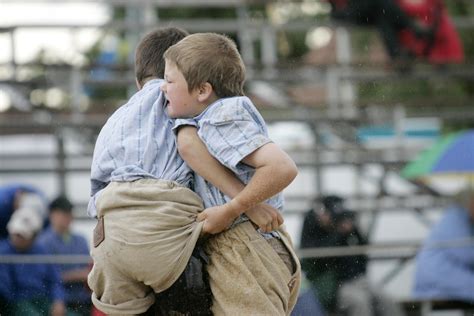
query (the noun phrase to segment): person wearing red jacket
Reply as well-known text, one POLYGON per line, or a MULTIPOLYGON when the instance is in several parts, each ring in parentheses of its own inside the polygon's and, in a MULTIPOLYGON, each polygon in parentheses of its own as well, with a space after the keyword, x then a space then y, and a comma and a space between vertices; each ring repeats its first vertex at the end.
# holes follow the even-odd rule
POLYGON ((431 37, 431 30, 407 14, 400 6, 397 0, 327 0, 331 6, 331 17, 337 20, 352 23, 356 25, 363 25, 376 27, 380 34, 388 54, 392 60, 407 59, 411 53, 404 48, 400 42, 399 35, 402 30, 410 33, 420 40, 425 40, 431 37))
POLYGON ((419 22, 432 29, 432 36, 424 38, 416 37, 413 33, 406 29, 399 32, 399 39, 401 45, 413 53, 417 57, 425 59, 429 62, 434 64, 461 63, 464 59, 464 52, 462 43, 456 30, 450 18, 446 8, 442 0, 397 0, 400 7, 407 15, 415 19, 419 22))

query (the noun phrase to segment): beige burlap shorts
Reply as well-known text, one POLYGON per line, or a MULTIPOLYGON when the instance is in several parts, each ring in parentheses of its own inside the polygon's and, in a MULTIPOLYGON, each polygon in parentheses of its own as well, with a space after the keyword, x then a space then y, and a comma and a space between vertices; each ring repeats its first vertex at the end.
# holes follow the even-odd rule
POLYGON ((289 315, 297 300, 301 279, 301 267, 290 240, 289 236, 283 227, 278 231, 281 236, 281 247, 271 245, 262 235, 258 233, 250 222, 244 222, 229 230, 212 237, 208 240, 205 248, 210 258, 208 269, 213 297, 213 315, 289 315), (287 265, 286 258, 291 258, 292 265, 287 265), (288 266, 293 266, 294 271, 290 271, 288 266))
POLYGON ((94 264, 88 278, 88 283, 93 292, 92 299, 95 306, 104 313, 114 315, 130 315, 144 313, 155 301, 154 292, 158 293, 170 287, 184 270, 202 230, 203 223, 196 223, 196 216, 203 208, 201 199, 192 191, 173 182, 153 179, 143 179, 131 182, 112 182, 103 191, 97 201, 98 216, 103 218, 105 239, 98 246, 90 249, 94 264))

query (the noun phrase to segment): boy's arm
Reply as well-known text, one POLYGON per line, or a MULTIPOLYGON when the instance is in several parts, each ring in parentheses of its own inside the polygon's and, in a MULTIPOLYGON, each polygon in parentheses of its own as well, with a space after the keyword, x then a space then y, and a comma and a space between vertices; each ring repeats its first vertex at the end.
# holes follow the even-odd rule
POLYGON ((192 169, 202 177, 211 183, 226 195, 232 198, 244 189, 245 185, 236 177, 232 171, 225 167, 210 154, 206 147, 197 134, 197 129, 192 126, 184 126, 179 128, 177 135, 177 146, 180 155, 192 169))
POLYGON ((247 211, 247 210, 279 193, 293 181, 297 174, 297 169, 293 160, 281 149, 275 143, 267 143, 244 158, 242 162, 247 164, 255 168, 255 172, 250 181, 240 193, 229 202, 221 206, 212 207, 205 210, 198 215, 198 220, 206 220, 203 231, 213 234, 217 233, 227 228, 224 224, 230 222, 238 216, 247 211))
POLYGON ((244 158, 242 162, 255 168, 255 172, 248 184, 245 187, 233 200, 228 203, 232 210, 246 210, 261 202, 266 200, 279 193, 291 183, 295 178, 298 172, 297 168, 294 162, 279 146, 274 143, 267 143, 244 158))
MULTIPOLYGON (((226 195, 232 198, 236 197, 245 187, 245 186, 235 175, 232 171, 225 167, 210 154, 206 147, 197 134, 197 129, 192 126, 183 126, 178 131, 177 137, 178 149, 181 156, 195 172, 211 183, 226 195)), ((247 210, 246 214, 262 231, 267 232, 275 230, 283 223, 283 219, 279 211, 267 204, 261 204, 253 206, 247 210)), ((230 225, 235 218, 235 217, 223 220, 230 225)))
POLYGON ((229 202, 223 205, 208 208, 198 214, 198 220, 205 220, 203 231, 212 234, 216 234, 224 230, 231 224, 234 219, 252 207, 270 198, 281 191, 291 183, 298 173, 296 166, 292 159, 274 143, 267 143, 253 152, 241 161, 255 168, 255 173, 242 191, 229 202))

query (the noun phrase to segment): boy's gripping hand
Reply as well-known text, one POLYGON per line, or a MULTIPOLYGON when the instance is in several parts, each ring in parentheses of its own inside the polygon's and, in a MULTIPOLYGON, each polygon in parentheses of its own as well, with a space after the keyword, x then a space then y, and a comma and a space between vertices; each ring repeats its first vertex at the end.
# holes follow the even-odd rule
POLYGON ((283 223, 283 218, 278 210, 271 206, 267 204, 262 203, 246 211, 245 213, 249 218, 252 222, 258 226, 262 232, 266 232, 267 233, 275 230, 279 228, 283 223))
MULTIPOLYGON (((220 206, 209 207, 197 215, 197 221, 204 221, 203 233, 212 234, 216 234, 221 232, 228 228, 232 223, 241 213, 237 208, 230 206, 233 204, 232 201, 228 203, 220 206)), ((262 232, 270 232, 279 228, 283 223, 283 219, 279 211, 270 205, 262 203, 246 211, 246 215, 260 228, 262 232)))
POLYGON ((240 213, 235 213, 231 207, 229 207, 229 203, 226 204, 207 208, 197 215, 197 221, 204 221, 203 233, 216 234, 221 232, 228 228, 239 214, 240 213))

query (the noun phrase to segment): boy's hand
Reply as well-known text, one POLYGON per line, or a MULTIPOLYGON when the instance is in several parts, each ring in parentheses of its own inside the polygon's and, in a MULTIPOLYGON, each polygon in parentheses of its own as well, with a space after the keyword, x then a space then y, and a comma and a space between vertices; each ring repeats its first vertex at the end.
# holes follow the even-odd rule
POLYGON ((238 215, 235 214, 229 206, 228 204, 224 204, 225 205, 211 207, 206 209, 197 215, 197 221, 204 221, 203 233, 214 234, 220 233, 230 226, 234 220, 238 215))
POLYGON ((278 210, 271 206, 267 204, 262 203, 246 211, 245 213, 253 223, 254 223, 259 227, 261 231, 267 233, 275 230, 279 228, 283 223, 283 218, 278 210))

